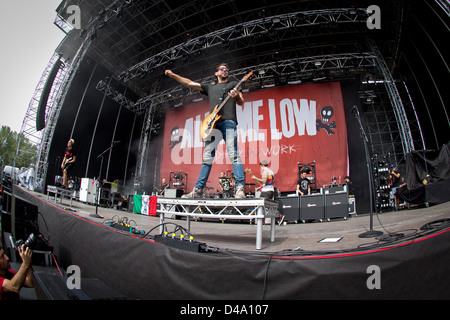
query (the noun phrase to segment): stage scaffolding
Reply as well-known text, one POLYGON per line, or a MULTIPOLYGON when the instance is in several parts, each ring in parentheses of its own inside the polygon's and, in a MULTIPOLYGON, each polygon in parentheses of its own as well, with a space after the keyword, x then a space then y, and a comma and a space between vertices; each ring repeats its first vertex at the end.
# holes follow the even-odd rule
MULTIPOLYGON (((234 25, 213 30, 210 25, 205 34, 182 41, 180 37, 165 41, 164 50, 158 50, 150 55, 143 53, 128 60, 114 61, 116 50, 122 50, 132 46, 135 40, 127 36, 118 42, 110 43, 113 36, 111 23, 124 29, 120 16, 124 9, 137 18, 142 14, 144 3, 122 2, 116 0, 111 2, 96 16, 97 8, 91 8, 92 17, 84 16, 83 29, 78 31, 81 43, 72 61, 66 63, 54 84, 53 95, 48 105, 47 123, 43 132, 35 133, 26 128, 32 121, 36 111, 30 106, 22 131, 28 136, 32 137, 38 147, 38 158, 36 162, 36 180, 44 181, 47 174, 49 147, 64 99, 81 62, 86 54, 99 58, 102 64, 111 67, 112 74, 133 89, 139 88, 138 93, 142 93, 143 88, 137 86, 146 77, 157 79, 151 74, 157 67, 168 68, 178 59, 181 63, 187 57, 202 53, 213 47, 225 48, 232 42, 246 47, 263 35, 271 37, 282 34, 289 38, 288 31, 295 31, 295 37, 304 38, 316 33, 335 33, 339 27, 345 27, 354 32, 365 26, 368 17, 367 8, 342 8, 302 11, 250 19, 234 25), (104 49, 105 44, 111 44, 111 52, 104 49), (109 58, 108 52, 114 55, 109 58), (143 56, 147 58, 138 60, 143 56)), ((373 40, 368 39, 365 49, 350 42, 339 44, 341 53, 336 53, 336 48, 322 47, 302 47, 297 50, 262 53, 252 59, 255 64, 233 69, 233 76, 238 78, 252 70, 255 74, 246 85, 247 90, 258 90, 267 86, 282 86, 310 82, 324 82, 346 80, 372 72, 383 82, 397 123, 402 157, 414 148, 409 121, 396 85, 379 49, 373 40)), ((191 103, 198 93, 180 86, 168 88, 163 86, 160 81, 152 81, 147 94, 135 102, 127 100, 123 105, 136 113, 144 113, 144 124, 142 128, 136 164, 136 177, 145 178, 148 153, 152 130, 157 115, 181 105, 191 103)), ((152 21, 140 21, 156 28, 174 13, 172 11, 152 21)), ((98 88, 108 96, 122 97, 108 88, 108 81, 104 81, 98 88)), ((180 16, 187 13, 187 6, 176 9, 180 16)), ((47 73, 57 57, 53 57, 46 70, 47 73)), ((209 81, 215 78, 211 76, 196 81, 209 81)), ((396 138, 392 137, 393 144, 397 144, 396 138)), ((40 86, 44 83, 44 74, 40 86)), ((210 4, 205 4, 205 11, 210 4)), ((35 95, 40 92, 37 87, 35 95)))
POLYGON ((165 219, 170 216, 182 216, 186 217, 186 229, 190 232, 190 227, 191 219, 213 219, 225 221, 226 220, 241 220, 256 221, 256 250, 262 250, 262 232, 264 220, 269 218, 270 222, 270 241, 275 243, 275 218, 279 216, 278 207, 278 202, 261 198, 247 199, 192 199, 164 198, 162 197, 157 199, 159 208, 157 210, 160 216, 160 234, 164 234, 164 227, 165 219))

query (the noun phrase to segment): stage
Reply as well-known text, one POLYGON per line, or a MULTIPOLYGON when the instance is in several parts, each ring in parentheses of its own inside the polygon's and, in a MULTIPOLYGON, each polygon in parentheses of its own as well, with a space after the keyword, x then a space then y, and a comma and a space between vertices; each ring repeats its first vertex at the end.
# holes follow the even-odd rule
MULTIPOLYGON (((39 208, 39 230, 54 248, 54 258, 62 270, 74 264, 80 268, 83 279, 97 279, 126 299, 207 299, 259 300, 264 299, 439 299, 450 297, 448 278, 450 226, 447 221, 450 217, 450 202, 428 207, 417 207, 374 215, 373 229, 384 233, 379 238, 360 238, 359 235, 369 230, 370 224, 369 214, 354 215, 347 219, 334 219, 322 222, 276 224, 274 243, 270 237, 270 223, 262 226, 262 250, 255 250, 256 224, 243 220, 210 221, 204 218, 200 221, 191 220, 190 227, 193 242, 189 246, 188 239, 170 242, 171 233, 168 234, 169 242, 157 237, 159 233, 160 217, 144 215, 99 207, 98 212, 103 218, 93 217, 95 207, 74 200, 70 208, 70 199, 55 203, 45 195, 16 187, 14 193, 16 201, 25 202, 39 208), (369 289, 370 266, 377 266, 381 272, 381 289, 369 289), (111 227, 111 222, 126 220, 133 228, 132 232, 111 227), (426 228, 422 227, 437 220, 445 220, 426 228)), ((185 218, 171 219, 166 217, 167 226, 185 226, 185 218)))

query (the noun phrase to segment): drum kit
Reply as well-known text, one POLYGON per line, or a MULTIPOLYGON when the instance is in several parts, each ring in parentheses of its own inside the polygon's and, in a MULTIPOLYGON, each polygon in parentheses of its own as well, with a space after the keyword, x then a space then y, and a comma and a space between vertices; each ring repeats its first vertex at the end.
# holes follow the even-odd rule
MULTIPOLYGON (((234 181, 234 177, 232 173, 231 172, 231 176, 223 176, 219 177, 219 182, 222 187, 223 192, 219 192, 219 190, 215 190, 218 192, 210 192, 215 188, 211 187, 205 187, 204 190, 204 194, 205 198, 220 199, 225 199, 234 198, 234 188, 235 190, 234 181)), ((253 183, 245 183, 245 186, 248 187, 255 186, 255 184, 253 183)), ((207 181, 208 184, 211 181, 207 181)))
MULTIPOLYGON (((219 177, 219 182, 222 187, 222 192, 218 192, 221 190, 216 190, 217 192, 211 191, 215 188, 211 187, 204 187, 204 197, 212 199, 225 199, 234 198, 234 188, 235 190, 234 181, 234 176, 232 170, 227 170, 226 174, 219 177)), ((170 172, 169 183, 169 189, 180 189, 186 192, 187 182, 187 174, 181 171, 179 172, 170 172)), ((249 189, 256 184, 253 183, 245 183, 245 187, 249 189)), ((207 183, 211 183, 208 180, 207 183)), ((249 194, 252 192, 248 192, 249 194)))

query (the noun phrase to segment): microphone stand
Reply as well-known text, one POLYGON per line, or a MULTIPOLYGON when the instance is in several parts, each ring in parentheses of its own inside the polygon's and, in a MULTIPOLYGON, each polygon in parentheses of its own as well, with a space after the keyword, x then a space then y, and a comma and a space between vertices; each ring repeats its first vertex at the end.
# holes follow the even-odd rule
POLYGON ((361 133, 361 138, 363 139, 367 166, 369 186, 370 200, 370 230, 359 235, 360 238, 370 238, 379 236, 384 233, 380 231, 374 231, 373 228, 373 182, 372 169, 368 146, 368 139, 365 131, 361 122, 360 115, 357 106, 355 105, 352 111, 355 111, 355 117, 357 120, 360 127, 361 133))
POLYGON ((114 142, 113 142, 110 147, 101 153, 97 158, 101 158, 101 162, 100 169, 98 177, 98 180, 96 188, 96 199, 95 203, 96 209, 95 214, 90 214, 89 216, 91 217, 103 219, 104 217, 98 214, 98 208, 100 200, 100 194, 99 189, 101 178, 100 179, 102 170, 104 156, 107 152, 113 148, 114 144, 114 142))

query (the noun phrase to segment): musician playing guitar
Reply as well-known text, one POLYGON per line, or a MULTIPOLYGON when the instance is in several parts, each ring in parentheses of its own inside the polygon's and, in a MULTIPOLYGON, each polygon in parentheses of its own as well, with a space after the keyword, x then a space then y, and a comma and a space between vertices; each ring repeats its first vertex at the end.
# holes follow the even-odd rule
POLYGON ((266 199, 273 200, 274 198, 274 191, 275 193, 274 184, 274 175, 273 171, 269 168, 268 167, 268 161, 264 160, 260 162, 261 172, 262 178, 258 178, 254 175, 252 174, 250 170, 246 169, 247 173, 251 174, 253 180, 255 180, 261 186, 257 189, 261 191, 261 197, 266 199))
POLYGON ((207 83, 198 83, 174 73, 170 70, 165 71, 166 75, 183 85, 201 92, 209 97, 211 107, 210 111, 212 114, 216 107, 227 101, 220 110, 219 118, 216 123, 214 131, 211 138, 205 140, 205 149, 203 155, 202 165, 199 176, 194 189, 192 192, 183 196, 185 198, 198 198, 203 196, 203 190, 206 186, 207 182, 215 155, 216 148, 222 138, 225 140, 227 151, 232 164, 236 187, 235 192, 235 198, 245 198, 244 187, 245 183, 245 179, 243 167, 238 148, 237 135, 237 127, 236 104, 243 105, 244 101, 242 92, 237 88, 239 83, 235 81, 229 81, 229 68, 226 63, 222 63, 216 67, 215 75, 217 78, 217 83, 213 84, 207 83))
POLYGON ((166 179, 164 177, 161 182, 161 186, 158 188, 159 187, 155 187, 156 190, 158 195, 164 195, 165 190, 169 187, 169 184, 168 184, 166 179))
POLYGON ((65 152, 64 157, 62 161, 61 168, 63 171, 63 185, 67 190, 68 188, 68 174, 73 168, 76 161, 76 152, 74 147, 74 143, 75 143, 73 139, 71 139, 67 142, 67 146, 65 152))

